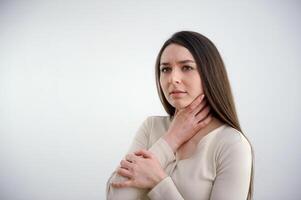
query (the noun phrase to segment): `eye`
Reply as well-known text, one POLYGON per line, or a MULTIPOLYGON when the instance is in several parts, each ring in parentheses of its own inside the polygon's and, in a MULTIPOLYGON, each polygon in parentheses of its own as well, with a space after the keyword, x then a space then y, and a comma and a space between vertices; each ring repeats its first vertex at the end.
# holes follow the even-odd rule
POLYGON ((185 65, 186 66, 184 66, 181 68, 185 70, 183 71, 189 71, 195 69, 193 67, 185 65))
POLYGON ((160 71, 163 73, 164 73, 170 70, 170 67, 162 67, 160 71))

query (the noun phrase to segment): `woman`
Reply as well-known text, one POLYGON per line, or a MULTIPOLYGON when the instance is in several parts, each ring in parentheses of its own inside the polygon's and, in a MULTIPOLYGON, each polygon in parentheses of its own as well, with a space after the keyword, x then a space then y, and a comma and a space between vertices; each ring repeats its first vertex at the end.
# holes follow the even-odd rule
POLYGON ((158 55, 156 63, 156 80, 159 96, 164 107, 169 116, 163 117, 155 116, 147 118, 140 127, 127 154, 108 181, 107 186, 107 199, 155 199, 218 200, 233 200, 252 199, 253 187, 253 157, 252 148, 246 137, 242 133, 237 116, 226 71, 221 57, 215 46, 209 39, 198 33, 189 31, 182 31, 176 33, 165 42, 158 55))

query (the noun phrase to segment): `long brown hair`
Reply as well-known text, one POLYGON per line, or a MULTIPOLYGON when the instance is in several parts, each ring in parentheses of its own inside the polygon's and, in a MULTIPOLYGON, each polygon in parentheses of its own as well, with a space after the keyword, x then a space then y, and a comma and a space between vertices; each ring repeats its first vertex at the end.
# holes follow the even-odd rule
POLYGON ((188 49, 195 59, 198 69, 199 74, 201 78, 205 96, 210 107, 212 115, 221 121, 241 132, 246 138, 251 146, 252 156, 252 164, 250 182, 247 200, 253 199, 253 190, 254 168, 253 170, 254 156, 253 148, 248 138, 243 133, 241 129, 236 111, 233 97, 226 69, 222 59, 215 45, 206 37, 196 32, 188 31, 181 31, 174 34, 165 42, 160 50, 156 60, 155 68, 157 89, 161 102, 163 105, 170 118, 173 118, 175 112, 175 108, 169 104, 165 97, 160 84, 160 70, 159 70, 161 55, 165 48, 170 44, 178 44, 188 49))

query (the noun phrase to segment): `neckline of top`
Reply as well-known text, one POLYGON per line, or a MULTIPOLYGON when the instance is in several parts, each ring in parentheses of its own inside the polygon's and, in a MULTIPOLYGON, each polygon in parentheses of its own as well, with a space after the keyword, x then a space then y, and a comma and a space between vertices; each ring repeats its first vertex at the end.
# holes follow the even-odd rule
POLYGON ((187 158, 179 159, 178 154, 179 153, 175 152, 176 163, 178 163, 180 161, 188 160, 195 155, 197 150, 198 150, 202 143, 203 143, 215 134, 219 132, 225 128, 226 128, 227 125, 225 124, 222 125, 214 129, 207 134, 197 143, 195 151, 191 156, 187 158))

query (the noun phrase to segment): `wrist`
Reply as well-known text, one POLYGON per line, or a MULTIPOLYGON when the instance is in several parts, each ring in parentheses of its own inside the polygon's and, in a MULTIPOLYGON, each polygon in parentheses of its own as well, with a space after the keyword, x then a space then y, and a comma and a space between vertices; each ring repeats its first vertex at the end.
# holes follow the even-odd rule
POLYGON ((154 183, 154 184, 152 188, 156 186, 158 184, 164 179, 167 177, 167 173, 166 175, 164 172, 162 173, 156 177, 155 176, 154 183))
POLYGON ((174 136, 174 135, 170 133, 166 133, 162 138, 167 142, 173 151, 175 153, 178 148, 179 148, 181 144, 179 139, 174 136))

